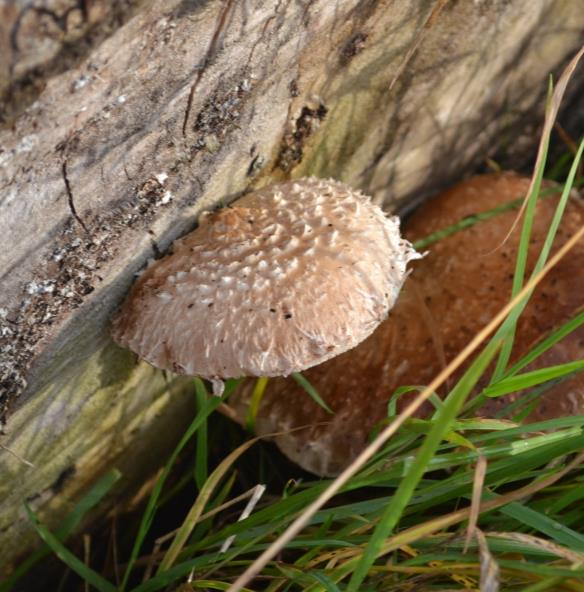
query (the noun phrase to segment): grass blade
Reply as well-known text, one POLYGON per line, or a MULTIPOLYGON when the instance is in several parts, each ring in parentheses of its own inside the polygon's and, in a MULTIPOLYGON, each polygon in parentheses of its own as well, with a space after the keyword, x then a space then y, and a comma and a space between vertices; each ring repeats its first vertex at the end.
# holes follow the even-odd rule
POLYGON ((521 390, 533 387, 558 378, 581 371, 584 367, 584 360, 581 360, 539 369, 510 377, 502 380, 484 389, 483 395, 487 397, 498 397, 521 390))
MULTIPOLYGON (((522 288, 525 276, 529 245, 538 196, 541 187, 549 143, 549 133, 542 137, 541 144, 543 156, 535 173, 534 180, 530 187, 530 192, 527 198, 524 220, 522 227, 516 262, 516 266, 513 280, 511 298, 515 297, 522 288)), ((503 375, 509 361, 514 341, 515 327, 518 319, 529 298, 529 295, 509 316, 503 326, 506 334, 502 348, 493 373, 493 380, 498 380, 503 375)), ((547 118, 549 116, 549 108, 547 118)))
POLYGON ((143 515, 137 535, 130 556, 120 589, 125 590, 133 567, 142 545, 152 523, 157 507, 158 502, 165 482, 178 456, 183 449, 207 418, 224 400, 222 397, 208 397, 204 404, 199 410, 195 418, 189 427, 185 432, 166 464, 161 474, 154 487, 143 515))
POLYGON ((116 587, 85 564, 62 544, 55 535, 50 532, 45 526, 41 524, 37 517, 30 507, 25 503, 25 510, 31 522, 44 542, 49 546, 55 555, 64 562, 67 566, 78 574, 83 580, 91 585, 101 592, 116 592, 116 587))
MULTIPOLYGON (((208 580, 197 580, 189 583, 190 588, 197 589, 202 588, 206 590, 227 590, 230 584, 223 582, 208 580)), ((254 592, 248 588, 244 588, 243 592, 254 592)))
MULTIPOLYGON (((549 140, 549 136, 544 145, 543 157, 540 167, 537 171, 533 191, 529 197, 518 252, 516 269, 513 282, 512 297, 516 295, 522 287, 524 278, 532 226, 538 194, 541 184, 549 140)), ((548 258, 572 188, 584 148, 584 139, 579 147, 566 181, 543 246, 531 276, 535 277, 544 266, 548 258)), ((509 316, 505 324, 501 327, 501 331, 507 331, 507 335, 493 374, 492 382, 499 380, 504 374, 510 359, 514 338, 515 326, 519 317, 526 305, 529 298, 529 295, 509 316)))
MULTIPOLYGON (((573 551, 584 553, 584 536, 576 531, 545 515, 530 508, 524 504, 517 502, 512 502, 499 510, 504 514, 515 519, 541 533, 546 535, 559 544, 564 546, 573 551)), ((485 499, 492 499, 487 494, 485 499)))
MULTIPOLYGON (((534 174, 530 186, 528 199, 521 207, 517 220, 519 219, 524 209, 532 211, 526 213, 521 237, 513 286, 512 297, 519 292, 523 283, 529 236, 531 232, 532 214, 539 191, 547 157, 550 137, 565 91, 570 80, 584 53, 584 46, 576 54, 564 70, 552 95, 550 82, 549 98, 546 107, 546 115, 539 145, 534 174)), ((515 324, 523 307, 518 307, 517 311, 508 320, 508 325, 505 329, 506 340, 503 346, 493 374, 493 380, 498 380, 504 372, 510 358, 514 336, 515 324)), ((570 183, 567 182, 564 188, 572 186, 576 172, 573 167, 574 173, 570 183)), ((579 161, 581 154, 581 149, 574 160, 579 161)), ((544 262, 548 256, 542 252, 544 262)), ((556 233, 550 230, 549 236, 556 233)), ((532 277, 538 273, 534 271, 532 277)), ((513 231, 513 226, 509 232, 513 231)))
MULTIPOLYGON (((426 386, 410 385, 406 385, 397 388, 392 394, 388 403, 387 416, 390 418, 397 416, 397 403, 400 397, 411 392, 423 392, 426 386)), ((443 404, 442 400, 436 393, 432 393, 429 400, 436 409, 441 408, 443 404)))
POLYGON ((532 274, 532 276, 538 272, 545 264, 549 255, 565 210, 571 191, 573 187, 576 175, 582 156, 584 148, 584 140, 582 141, 575 156, 569 173, 564 185, 563 190, 551 223, 543 246, 538 258, 538 261, 532 274))
POLYGON ((266 389, 269 379, 268 377, 258 377, 256 380, 252 393, 248 410, 246 417, 246 428, 252 435, 255 431, 255 423, 262 399, 266 389))
MULTIPOLYGON (((113 469, 104 475, 79 502, 70 514, 66 516, 61 525, 53 534, 56 539, 62 542, 74 531, 88 511, 95 507, 111 489, 120 478, 121 474, 117 469, 113 469)), ((15 570, 4 582, 0 583, 0 592, 8 592, 20 578, 26 574, 35 564, 51 552, 50 547, 45 546, 31 555, 15 569, 15 570)))
POLYGON ((334 413, 333 411, 322 398, 318 392, 315 388, 302 374, 298 373, 293 373, 292 377, 309 395, 317 404, 330 414, 334 413))
POLYGON ((549 335, 532 349, 529 353, 524 356, 505 373, 505 377, 514 375, 522 369, 538 358, 566 336, 574 331, 579 327, 584 324, 584 311, 582 311, 555 331, 549 335))
POLYGON ((188 539, 204 510, 213 492, 234 462, 259 439, 255 438, 244 443, 226 457, 211 474, 205 483, 195 503, 192 507, 172 542, 167 552, 162 560, 157 573, 159 574, 168 569, 172 566, 188 539))
POLYGON ((413 247, 418 251, 422 251, 433 244, 476 224, 490 219, 505 212, 518 209, 524 198, 518 198, 490 209, 464 218, 458 222, 431 234, 420 240, 414 242, 413 247))
MULTIPOLYGON (((198 490, 200 491, 206 481, 208 474, 208 452, 207 443, 208 439, 207 418, 204 418, 197 432, 197 442, 195 454, 195 468, 194 475, 198 490)), ((204 406, 208 396, 204 383, 200 378, 196 377, 194 379, 197 408, 200 411, 204 406)))
POLYGON ((323 572, 321 571, 311 571, 307 573, 307 576, 313 579, 321 585, 323 589, 327 592, 341 592, 339 588, 334 581, 323 572))
MULTIPOLYGON (((506 212, 514 210, 518 210, 524 201, 524 197, 519 197, 515 199, 475 214, 467 216, 455 223, 430 234, 420 240, 413 242, 413 247, 418 251, 423 251, 433 244, 475 225, 488 220, 506 212)), ((558 187, 546 187, 540 191, 539 198, 548 198, 559 193, 558 187)), ((569 153, 565 155, 568 159, 572 159, 572 155, 569 153)), ((547 178, 554 178, 549 176, 547 178)))
POLYGON ((477 529, 476 536, 479 545, 480 567, 480 588, 481 592, 499 592, 500 586, 500 569, 488 546, 486 538, 482 532, 477 529))

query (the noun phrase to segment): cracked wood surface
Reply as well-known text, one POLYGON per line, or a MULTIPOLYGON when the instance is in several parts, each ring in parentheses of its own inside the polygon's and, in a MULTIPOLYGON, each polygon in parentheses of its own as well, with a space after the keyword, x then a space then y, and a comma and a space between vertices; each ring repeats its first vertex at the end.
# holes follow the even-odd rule
MULTIPOLYGON (((0 570, 37 541, 22 511, 21 501, 28 498, 51 527, 106 468, 116 463, 125 475, 117 495, 134 488, 160 461, 140 450, 156 449, 163 459, 191 412, 192 400, 184 381, 173 382, 173 396, 165 393, 164 377, 115 347, 108 336, 108 320, 145 261, 191 227, 199 211, 231 200, 246 190, 276 180, 307 174, 336 177, 364 190, 389 207, 411 203, 462 174, 515 131, 540 104, 547 76, 581 43, 584 18, 578 0, 452 3, 411 0, 313 2, 244 0, 168 1, 134 2, 135 15, 113 27, 105 16, 92 22, 94 39, 82 56, 59 69, 59 36, 48 57, 36 47, 35 59, 19 56, 19 46, 10 54, 11 66, 0 61, 4 97, 15 87, 33 100, 24 111, 5 99, 15 118, 0 133, 0 398, 3 410, 10 410, 0 451, 0 570), (24 93, 23 80, 36 62, 53 64, 40 86, 24 93), (101 21, 113 29, 100 37, 101 21), (5 544, 12 539, 22 543, 20 549, 5 544), (11 80, 2 73, 19 71, 11 80)), ((46 0, 37 6, 66 6, 67 2, 46 0)), ((0 4, 0 10, 18 9, 20 2, 0 4)), ((7 44, 5 31, 0 29, 0 44, 7 44)))

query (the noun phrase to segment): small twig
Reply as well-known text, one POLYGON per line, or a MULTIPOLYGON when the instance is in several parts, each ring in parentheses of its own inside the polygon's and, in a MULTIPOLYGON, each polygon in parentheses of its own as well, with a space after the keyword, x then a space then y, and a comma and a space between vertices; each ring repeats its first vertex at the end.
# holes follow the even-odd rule
POLYGON ((68 198, 68 202, 69 208, 74 218, 81 226, 86 233, 89 234, 89 232, 85 224, 78 214, 75 207, 73 198, 73 194, 71 189, 71 185, 68 177, 67 168, 67 161, 65 158, 62 163, 62 173, 65 185, 68 198))
POLYGON ((554 121, 554 128, 562 141, 573 155, 577 155, 576 154, 578 150, 578 145, 558 121, 554 121))
POLYGON ((186 139, 187 128, 193 101, 195 92, 202 77, 204 72, 216 51, 220 36, 225 26, 229 13, 234 5, 233 0, 228 0, 219 15, 217 25, 204 59, 203 64, 198 68, 196 76, 189 93, 182 129, 182 134, 186 139))
MULTIPOLYGON (((84 562, 87 567, 90 567, 91 543, 91 538, 89 534, 83 534, 84 559, 84 562)), ((89 592, 90 588, 89 587, 89 582, 85 579, 84 586, 85 592, 89 592)))
MULTIPOLYGON (((240 516, 238 522, 243 520, 247 518, 251 513, 259 501, 266 490, 266 486, 262 484, 258 484, 254 489, 251 497, 249 501, 240 516)), ((237 536, 234 534, 227 538, 221 547, 219 553, 222 554, 226 552, 229 548, 237 536)))
POLYGON ((4 450, 13 456, 18 460, 24 464, 32 468, 36 467, 33 463, 25 459, 12 450, 6 446, 2 444, 0 444, 0 448, 4 450))
POLYGON ((476 529, 475 533, 479 548, 480 566, 480 588, 481 592, 498 592, 500 588, 500 570, 498 565, 490 551, 485 535, 480 529, 476 529))
POLYGON ((149 557, 148 563, 143 576, 142 583, 147 582, 151 577, 157 557, 164 555, 160 551, 161 546, 166 539, 170 538, 175 535, 178 529, 175 530, 160 538, 155 541, 153 550, 149 557))
POLYGON ((487 467, 487 462, 485 457, 480 452, 477 461, 473 483, 472 499, 471 503, 469 520, 466 537, 463 550, 463 553, 466 553, 476 529, 480 510, 481 499, 487 467))
MULTIPOLYGON (((216 507, 200 516, 197 523, 200 523, 207 519, 236 504, 246 499, 251 498, 243 511, 244 513, 257 494, 257 488, 266 486, 259 485, 254 487, 234 498, 216 507)), ((174 537, 180 529, 177 528, 156 539, 152 553, 150 554, 148 563, 143 578, 143 582, 148 581, 152 573, 156 560, 161 558, 164 554, 160 550, 163 544, 174 537)), ((253 503, 252 510, 260 498, 253 503)), ((243 519, 241 516, 239 520, 243 519)))

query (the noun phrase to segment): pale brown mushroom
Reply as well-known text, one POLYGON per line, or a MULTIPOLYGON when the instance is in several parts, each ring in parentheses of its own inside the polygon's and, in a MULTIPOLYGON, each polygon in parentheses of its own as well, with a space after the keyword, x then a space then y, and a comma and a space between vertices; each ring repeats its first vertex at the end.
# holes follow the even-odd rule
POLYGON ((369 198, 339 182, 309 178, 273 186, 248 194, 229 207, 203 215, 197 229, 174 244, 173 253, 148 268, 137 281, 113 324, 113 338, 156 367, 211 379, 247 376, 285 376, 323 362, 359 344, 385 319, 405 279, 407 261, 419 256, 399 234, 399 220, 387 217, 369 198))
MULTIPOLYGON (((308 425, 312 427, 278 436, 276 442, 286 455, 306 469, 321 475, 334 475, 347 465, 363 448, 373 427, 387 416, 388 400, 399 385, 426 385, 507 302, 510 296, 520 229, 516 229, 507 242, 503 241, 517 213, 513 210, 476 224, 433 245, 430 254, 416 265, 388 319, 360 346, 304 373, 335 413, 332 417, 312 401, 295 381, 282 379, 270 380, 255 423, 257 433, 263 434, 308 425)), ((405 225, 404 234, 411 241, 418 240, 472 215, 524 196, 530 180, 511 173, 475 177, 452 188, 421 207, 405 225)), ((584 244, 580 244, 550 274, 534 294, 519 323, 514 354, 515 359, 528 351, 535 342, 575 314, 584 304, 584 244)), ((530 419, 539 419, 584 411, 584 375, 580 374, 547 391, 530 419)), ((582 327, 538 360, 539 365, 556 364, 584 357, 584 331, 582 327)), ((557 201, 556 196, 539 200, 530 248, 530 270, 544 241, 557 201)), ((568 204, 555 244, 555 249, 584 224, 584 209, 579 198, 572 198, 568 204)), ((244 423, 254 381, 246 381, 229 401, 240 421, 244 423)), ((492 414, 504 403, 500 399, 491 401, 481 412, 492 414)), ((399 399, 402 404, 417 393, 410 393, 399 399)))

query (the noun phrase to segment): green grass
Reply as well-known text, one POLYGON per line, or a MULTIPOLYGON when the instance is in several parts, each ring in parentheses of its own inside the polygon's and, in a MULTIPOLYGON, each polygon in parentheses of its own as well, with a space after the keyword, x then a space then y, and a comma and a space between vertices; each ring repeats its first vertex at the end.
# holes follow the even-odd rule
MULTIPOLYGON (((13 589, 16 583, 34 567, 41 560, 52 552, 57 553, 57 549, 61 547, 64 540, 71 535, 78 526, 85 515, 98 504, 101 499, 110 491, 122 475, 116 469, 112 469, 97 481, 90 491, 80 500, 75 508, 66 518, 59 529, 54 533, 49 533, 50 541, 46 540, 43 534, 44 530, 38 532, 46 544, 26 559, 4 582, 0 583, 0 592, 7 592, 13 589)), ((42 527, 37 521, 30 509, 26 506, 26 510, 37 530, 42 527)))
MULTIPOLYGON (((509 365, 516 323, 532 290, 514 306, 494 334, 473 357, 465 372, 442 401, 433 393, 426 393, 436 411, 427 419, 405 419, 399 430, 344 482, 330 502, 315 509, 306 524, 243 590, 291 591, 448 590, 481 590, 481 560, 489 563, 504 590, 530 592, 541 590, 584 591, 584 416, 571 416, 523 426, 517 402, 511 404, 501 413, 511 413, 517 422, 477 418, 472 413, 484 399, 527 389, 535 400, 548 383, 584 370, 584 360, 532 371, 524 369, 561 339, 584 323, 584 311, 549 335, 513 365, 509 365), (464 551, 479 458, 485 458, 487 468, 480 486, 479 531, 464 551), (477 397, 471 398, 491 361, 497 369, 477 397)), ((27 506, 26 511, 46 546, 0 587, 0 592, 14 590, 19 579, 49 549, 94 590, 142 592, 171 589, 225 590, 327 490, 331 481, 312 478, 287 482, 285 474, 271 487, 250 516, 238 522, 245 496, 235 499, 242 461, 251 456, 244 475, 250 484, 264 483, 273 466, 255 440, 240 433, 240 440, 220 459, 213 453, 215 410, 237 384, 230 381, 221 400, 208 394, 202 381, 195 381, 197 413, 156 482, 135 531, 129 534, 132 543, 120 558, 123 576, 119 587, 111 575, 86 564, 63 543, 88 510, 113 486, 117 473, 98 484, 96 492, 81 502, 59 532, 51 533, 27 506), (186 483, 197 490, 177 529, 163 545, 146 544, 154 527, 160 532, 159 511, 184 492, 186 483), (236 537, 224 553, 220 549, 228 537, 236 537), (148 565, 155 567, 142 582, 148 565), (183 477, 172 474, 182 465, 183 477)), ((527 202, 515 272, 514 296, 525 286, 527 254, 536 201, 541 194, 537 180, 527 202)), ((545 267, 584 148, 583 141, 569 170, 552 225, 531 278, 545 267)), ((418 244, 424 246, 521 204, 514 202, 446 229, 418 244)), ((388 419, 377 435, 398 419, 396 402, 404 392, 425 390, 420 385, 399 388, 388 402, 388 419)), ((294 377, 316 401, 326 404, 311 384, 299 375, 294 377)), ((543 178, 548 137, 542 140, 544 158, 539 163, 535 179, 543 178)), ((255 412, 247 418, 253 428, 255 412)), ((257 389, 258 406, 262 388, 257 389)))

